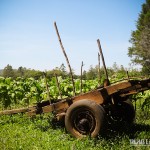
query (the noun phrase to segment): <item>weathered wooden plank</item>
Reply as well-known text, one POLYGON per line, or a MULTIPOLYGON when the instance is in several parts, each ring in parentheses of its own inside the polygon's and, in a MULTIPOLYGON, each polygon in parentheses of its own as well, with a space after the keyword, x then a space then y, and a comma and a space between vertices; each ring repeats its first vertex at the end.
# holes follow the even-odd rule
POLYGON ((42 107, 42 112, 44 113, 48 113, 53 111, 54 110, 53 105, 53 104, 50 105, 42 107))
POLYGON ((8 110, 0 111, 0 115, 6 115, 20 113, 24 113, 28 111, 30 109, 26 108, 22 108, 18 109, 8 110))
POLYGON ((104 102, 104 98, 100 91, 98 90, 94 90, 92 91, 91 91, 87 93, 77 96, 72 99, 73 101, 74 102, 80 100, 86 100, 84 99, 88 100, 92 100, 96 102, 98 104, 102 104, 104 102))

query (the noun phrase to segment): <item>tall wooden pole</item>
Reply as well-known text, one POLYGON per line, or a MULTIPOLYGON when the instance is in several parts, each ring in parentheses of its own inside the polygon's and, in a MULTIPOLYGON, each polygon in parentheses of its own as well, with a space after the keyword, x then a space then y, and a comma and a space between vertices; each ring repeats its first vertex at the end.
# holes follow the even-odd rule
POLYGON ((100 55, 98 51, 98 72, 99 84, 100 85, 101 74, 100 73, 100 55))
POLYGON ((100 53, 102 59, 104 70, 106 77, 107 80, 109 80, 108 77, 108 75, 106 67, 104 58, 101 46, 99 38, 97 41, 100 53))
POLYGON ((62 49, 64 55, 66 59, 67 65, 68 63, 68 68, 69 68, 72 81, 73 87, 73 92, 75 97, 75 86, 73 76, 72 70, 70 65, 69 60, 66 53, 61 40, 58 30, 56 23, 57 22, 54 22, 54 26, 55 26, 56 33, 58 37, 59 42, 62 49))
POLYGON ((128 71, 126 71, 128 82, 130 80, 128 71))
POLYGON ((83 66, 83 62, 82 60, 81 67, 81 77, 80 81, 81 79, 80 89, 80 93, 82 93, 82 74, 83 70, 82 72, 83 66))

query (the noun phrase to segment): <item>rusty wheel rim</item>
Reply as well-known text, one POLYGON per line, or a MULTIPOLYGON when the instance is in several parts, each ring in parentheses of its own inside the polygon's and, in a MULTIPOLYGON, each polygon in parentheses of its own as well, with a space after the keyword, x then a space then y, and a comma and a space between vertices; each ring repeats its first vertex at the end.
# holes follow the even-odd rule
POLYGON ((96 125, 96 121, 94 116, 91 110, 90 110, 86 108, 80 108, 76 109, 73 113, 71 118, 72 122, 72 125, 75 130, 81 134, 86 135, 90 135, 94 130, 96 125))

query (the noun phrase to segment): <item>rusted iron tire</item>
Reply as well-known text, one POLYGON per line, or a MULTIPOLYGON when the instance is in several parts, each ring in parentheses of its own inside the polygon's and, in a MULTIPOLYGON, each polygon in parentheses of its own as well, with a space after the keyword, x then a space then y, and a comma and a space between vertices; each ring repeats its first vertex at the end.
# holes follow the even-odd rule
POLYGON ((122 102, 122 106, 124 113, 125 121, 130 124, 132 124, 134 122, 135 118, 135 112, 134 107, 131 101, 129 99, 127 100, 122 102))
POLYGON ((66 113, 65 120, 65 126, 68 132, 73 136, 77 138, 82 138, 88 136, 93 137, 93 138, 97 136, 100 132, 102 129, 102 128, 104 121, 105 112, 103 108, 103 107, 95 103, 94 101, 90 100, 81 100, 72 104, 68 109, 66 113))

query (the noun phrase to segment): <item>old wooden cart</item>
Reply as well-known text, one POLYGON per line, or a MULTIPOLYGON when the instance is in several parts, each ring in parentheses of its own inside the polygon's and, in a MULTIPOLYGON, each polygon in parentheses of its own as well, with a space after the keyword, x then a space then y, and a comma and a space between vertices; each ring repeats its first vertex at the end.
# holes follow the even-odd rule
POLYGON ((113 121, 124 121, 130 124, 134 121, 135 113, 134 108, 127 96, 150 89, 150 79, 146 79, 144 80, 127 80, 108 85, 107 84, 103 86, 89 92, 76 96, 69 98, 51 101, 44 101, 33 106, 28 108, 16 109, 12 110, 0 111, 0 115, 7 114, 13 114, 22 112, 26 113, 30 116, 34 116, 38 114, 47 113, 52 112, 57 120, 58 121, 64 121, 67 131, 77 138, 80 138, 84 136, 89 135, 92 137, 96 137, 101 131, 106 118, 113 121))
MULTIPOLYGON (((54 116, 57 121, 64 122, 67 130, 70 133, 75 137, 80 138, 89 135, 92 137, 96 137, 100 133, 104 126, 105 120, 120 122, 120 121, 124 121, 130 124, 134 121, 135 115, 135 111, 133 105, 129 99, 130 95, 138 93, 150 89, 150 79, 138 80, 131 80, 129 79, 117 82, 110 85, 107 72, 99 40, 97 40, 100 51, 102 58, 104 70, 105 70, 106 78, 104 82, 104 85, 86 93, 64 99, 54 100, 49 100, 38 103, 35 105, 28 108, 24 108, 11 110, 0 111, 0 115, 20 113, 25 113, 29 116, 34 116, 38 114, 47 113, 53 112, 54 116)), ((61 42, 57 27, 55 22, 55 25, 59 40, 64 53, 65 53, 64 49, 61 42)))

